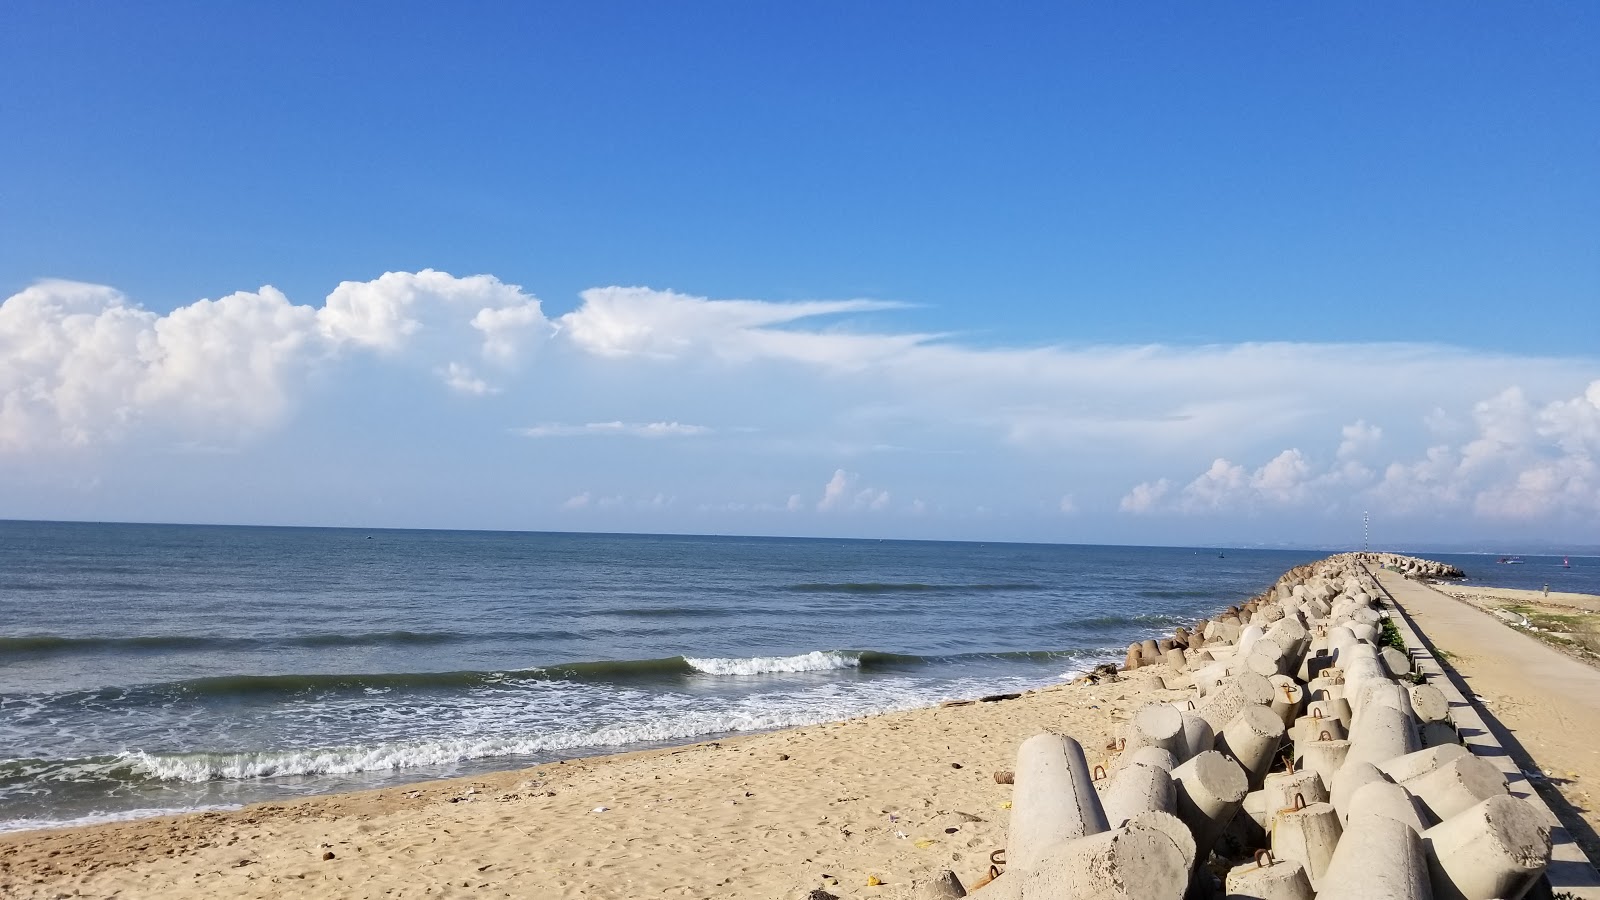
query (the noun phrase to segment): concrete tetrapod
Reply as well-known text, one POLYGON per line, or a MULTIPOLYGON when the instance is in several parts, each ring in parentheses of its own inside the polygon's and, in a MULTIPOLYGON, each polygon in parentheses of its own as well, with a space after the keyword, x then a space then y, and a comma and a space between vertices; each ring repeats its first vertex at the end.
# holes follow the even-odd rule
POLYGON ((1336 773, 1347 757, 1351 745, 1348 740, 1320 739, 1300 742, 1295 745, 1295 764, 1297 768, 1314 770, 1322 779, 1325 785, 1331 784, 1336 773))
POLYGON ((1433 900, 1422 838, 1402 823, 1376 816, 1354 818, 1346 827, 1327 869, 1323 874, 1317 900, 1433 900))
POLYGON ((1348 813, 1345 818, 1366 815, 1375 815, 1401 822, 1421 835, 1428 827, 1429 821, 1427 812, 1403 786, 1384 781, 1368 782, 1356 789, 1348 802, 1348 813))
POLYGON ((1268 680, 1274 688, 1274 696, 1270 706, 1283 722, 1286 728, 1293 725, 1299 714, 1305 700, 1305 690, 1293 677, 1279 674, 1270 676, 1268 680))
POLYGON ((1301 863, 1293 860, 1278 860, 1267 863, 1264 855, 1261 862, 1251 862, 1233 867, 1225 877, 1226 900, 1314 900, 1313 889, 1301 863))
POLYGON ((1435 896, 1441 900, 1518 900, 1531 888, 1548 865, 1552 847, 1549 828, 1542 822, 1539 813, 1528 803, 1507 794, 1492 797, 1434 826, 1422 835, 1428 854, 1435 896))
POLYGON ((1110 780, 1100 799, 1107 822, 1112 828, 1119 827, 1139 814, 1148 811, 1162 811, 1170 813, 1174 810, 1176 797, 1174 784, 1168 770, 1155 765, 1132 763, 1120 767, 1110 780))
POLYGON ((1127 822, 1127 826, 1138 825, 1153 827, 1165 833, 1177 846, 1184 859, 1186 868, 1193 869, 1196 852, 1193 836, 1187 826, 1173 814, 1157 810, 1152 810, 1136 815, 1127 822))
POLYGON ((1062 735, 1046 733, 1030 737, 1019 747, 1014 775, 1013 803, 1008 835, 1007 856, 1012 866, 1022 870, 1031 869, 1052 848, 1065 841, 1106 831, 1108 824, 1091 779, 1091 774, 1081 746, 1076 740, 1062 735))
POLYGON ((1420 740, 1413 720, 1399 710, 1373 702, 1358 711, 1358 718, 1350 732, 1351 747, 1346 762, 1357 761, 1380 763, 1420 749, 1420 740))
POLYGON ((1158 747, 1142 747, 1125 755, 1125 764, 1140 764, 1157 767, 1169 773, 1178 765, 1178 761, 1174 754, 1158 747))
POLYGON ((1339 814, 1341 823, 1347 820, 1351 809, 1351 802, 1357 790, 1369 784, 1377 782, 1385 782, 1389 780, 1380 769, 1368 762, 1357 760, 1348 760, 1335 774, 1329 789, 1330 801, 1339 814))
POLYGON ((1178 756, 1180 763, 1213 748, 1215 741, 1214 731, 1206 720, 1196 712, 1185 710, 1181 712, 1183 723, 1183 750, 1178 756))
POLYGON ((1411 673, 1412 665, 1410 657, 1404 652, 1393 647, 1385 647, 1379 652, 1380 660, 1392 677, 1401 678, 1411 673))
POLYGON ((1348 736, 1345 728, 1337 718, 1327 718, 1308 715, 1297 718, 1289 735, 1291 741, 1296 745, 1306 742, 1322 739, 1329 740, 1346 740, 1348 736), (1321 737, 1324 733, 1328 734, 1326 738, 1321 737))
POLYGON ((1270 706, 1273 698, 1273 687, 1266 678, 1252 672, 1242 671, 1232 675, 1220 685, 1209 691, 1196 711, 1210 726, 1214 733, 1218 733, 1240 710, 1249 705, 1270 706))
POLYGON ((1341 692, 1338 696, 1326 696, 1321 699, 1309 700, 1305 707, 1305 714, 1339 722, 1343 730, 1347 732, 1353 723, 1353 712, 1347 700, 1342 694, 1342 683, 1339 687, 1341 692))
POLYGON ((1272 817, 1278 810, 1295 806, 1297 794, 1305 805, 1328 802, 1327 790, 1320 777, 1314 771, 1302 770, 1294 772, 1278 772, 1267 775, 1264 781, 1266 819, 1263 823, 1264 827, 1270 826, 1272 817))
POLYGON ((1122 747, 1123 756, 1119 763, 1124 763, 1130 751, 1145 747, 1155 747, 1176 754, 1183 748, 1182 735, 1183 722, 1181 713, 1167 703, 1149 703, 1137 711, 1134 716, 1122 729, 1124 743, 1122 747))
POLYGON ((1271 850, 1275 857, 1300 861, 1305 867, 1313 888, 1320 888, 1326 871, 1342 835, 1342 829, 1336 812, 1330 803, 1316 803, 1302 806, 1298 805, 1276 812, 1271 829, 1271 850))
POLYGON ((1442 822, 1494 796, 1508 793, 1509 788, 1504 775, 1493 764, 1470 754, 1451 758, 1435 769, 1400 783, 1424 804, 1434 819, 1442 822))
POLYGON ((1196 755, 1173 771, 1172 777, 1177 789, 1177 815, 1190 829, 1194 836, 1198 861, 1205 861, 1218 836, 1237 812, 1248 789, 1247 775, 1237 763, 1215 750, 1209 750, 1196 755))
POLYGON ((1464 746, 1456 744, 1422 749, 1378 764, 1378 768, 1390 779, 1398 783, 1407 781, 1434 770, 1458 757, 1470 755, 1470 751, 1464 746))
POLYGON ((1423 746, 1427 748, 1439 747, 1448 744, 1457 744, 1461 743, 1461 737, 1452 721, 1447 720, 1423 723, 1421 734, 1423 746))
POLYGON ((1245 771, 1251 788, 1258 787, 1274 760, 1285 733, 1283 722, 1269 706, 1245 706, 1225 726, 1216 743, 1216 749, 1234 758, 1245 771))
POLYGON ((1424 723, 1449 721, 1449 703, 1443 692, 1438 688, 1428 684, 1409 685, 1411 706, 1419 720, 1424 723))
POLYGON ((1077 900, 1182 900, 1189 882, 1190 870, 1181 847, 1160 827, 1146 821, 1080 838, 1057 846, 1019 877, 1018 894, 1022 900, 1057 900, 1062 897, 1077 900))

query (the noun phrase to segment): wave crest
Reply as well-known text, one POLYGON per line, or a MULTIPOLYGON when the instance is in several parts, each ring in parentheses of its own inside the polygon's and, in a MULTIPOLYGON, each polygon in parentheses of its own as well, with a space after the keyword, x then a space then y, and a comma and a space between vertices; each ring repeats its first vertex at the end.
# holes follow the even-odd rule
POLYGON ((813 651, 808 653, 791 656, 774 657, 718 658, 685 658, 685 662, 693 669, 704 674, 732 676, 830 671, 861 667, 861 655, 830 651, 813 651))

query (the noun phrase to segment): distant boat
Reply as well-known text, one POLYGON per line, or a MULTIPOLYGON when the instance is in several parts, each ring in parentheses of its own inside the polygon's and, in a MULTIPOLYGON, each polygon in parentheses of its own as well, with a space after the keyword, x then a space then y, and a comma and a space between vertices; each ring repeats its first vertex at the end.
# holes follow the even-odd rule
POLYGON ((1570 568, 1570 561, 1568 557, 1564 557, 1562 565, 1563 568, 1570 568))
POLYGON ((1507 557, 1501 557, 1496 561, 1501 564, 1521 564, 1524 562, 1520 557, 1512 556, 1507 557))

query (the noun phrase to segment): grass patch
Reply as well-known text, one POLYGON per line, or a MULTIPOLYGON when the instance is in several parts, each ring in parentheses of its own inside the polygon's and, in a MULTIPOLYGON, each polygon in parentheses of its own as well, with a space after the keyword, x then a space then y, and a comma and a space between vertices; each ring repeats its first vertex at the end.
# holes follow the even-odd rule
POLYGON ((1406 651, 1406 646, 1392 618, 1385 618, 1380 621, 1379 648, 1392 647, 1402 652, 1406 651))

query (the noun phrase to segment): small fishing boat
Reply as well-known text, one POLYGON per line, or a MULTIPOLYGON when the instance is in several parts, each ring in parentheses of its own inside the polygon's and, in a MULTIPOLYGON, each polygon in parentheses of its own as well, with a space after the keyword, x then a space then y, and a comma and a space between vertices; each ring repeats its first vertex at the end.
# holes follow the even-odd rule
POLYGON ((1501 564, 1521 564, 1524 562, 1520 557, 1512 556, 1503 556, 1496 561, 1501 564))

